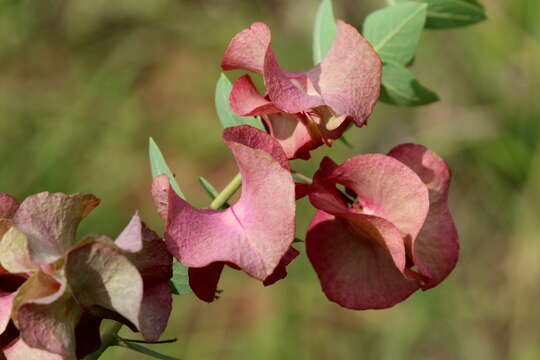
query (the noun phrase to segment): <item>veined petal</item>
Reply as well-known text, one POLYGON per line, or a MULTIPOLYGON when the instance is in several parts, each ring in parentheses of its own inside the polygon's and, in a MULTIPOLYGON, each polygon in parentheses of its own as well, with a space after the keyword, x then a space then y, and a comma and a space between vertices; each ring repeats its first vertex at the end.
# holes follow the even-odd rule
POLYGON ((368 41, 364 39, 354 27, 338 19, 336 38, 326 57, 322 61, 319 68, 315 68, 309 72, 309 76, 324 100, 325 104, 329 106, 337 116, 344 115, 352 118, 357 126, 364 126, 379 96, 381 82, 382 64, 378 55, 368 41))
POLYGON ((37 360, 66 360, 66 358, 59 355, 55 354, 36 348, 31 347, 26 344, 23 339, 20 338, 10 346, 3 350, 7 360, 30 360, 28 359, 37 360))
POLYGON ((361 207, 360 212, 364 214, 373 215, 387 220, 398 228, 403 234, 407 241, 413 241, 424 224, 429 208, 429 197, 427 188, 415 172, 399 161, 389 156, 378 154, 367 154, 353 157, 334 169, 327 180, 336 183, 343 185, 356 193, 361 207))
POLYGON ((320 95, 315 92, 309 92, 308 80, 307 75, 299 75, 298 78, 290 77, 288 73, 279 66, 275 53, 270 45, 265 57, 264 68, 264 82, 270 98, 274 105, 285 112, 292 114, 302 112, 315 107, 325 104, 320 95))
POLYGON ((270 44, 271 38, 270 30, 266 24, 259 22, 254 22, 249 28, 245 29, 236 35, 231 41, 226 51, 221 64, 222 70, 229 70, 242 69, 261 74, 263 73, 265 55, 270 44))
POLYGON ((430 206, 428 215, 424 225, 412 245, 413 261, 420 272, 428 277, 428 281, 422 284, 424 290, 434 287, 448 276, 457 263, 459 252, 458 234, 451 214, 448 207, 448 193, 451 177, 451 173, 446 163, 437 155, 422 145, 410 144, 402 144, 391 150, 389 155, 399 160, 416 172, 429 189, 430 206))
POLYGON ((19 205, 16 199, 10 195, 4 193, 0 193, 0 219, 3 218, 9 219, 13 217, 19 206, 19 205))
POLYGON ((29 346, 60 355, 65 359, 76 359, 75 340, 75 328, 83 311, 66 290, 66 283, 40 271, 30 278, 19 290, 14 301, 14 313, 13 318, 23 340, 29 346))
POLYGON ((137 213, 135 214, 127 227, 115 241, 116 245, 126 250, 124 254, 138 270, 142 277, 144 286, 144 293, 139 318, 139 328, 144 338, 150 341, 156 341, 165 329, 172 309, 172 298, 167 281, 172 277, 172 256, 168 253, 164 241, 154 232, 148 228, 141 221, 137 213), (131 249, 140 249, 134 251, 131 249))
MULTIPOLYGON (((308 256, 319 277, 323 291, 329 299, 347 308, 356 309, 378 309, 390 307, 405 299, 418 289, 418 282, 406 280, 388 253, 388 250, 375 241, 356 229, 347 219, 339 218, 319 210, 310 224, 306 240, 306 247, 308 256)), ((402 254, 403 260, 405 253, 402 248, 402 254)))
POLYGON ((224 139, 234 155, 242 176, 242 195, 238 202, 225 211, 203 210, 196 209, 170 191, 168 223, 166 231, 166 239, 169 250, 185 266, 201 268, 215 262, 225 262, 235 264, 252 276, 262 281, 272 273, 294 239, 294 218, 295 212, 294 185, 285 156, 277 142, 268 134, 249 126, 224 129, 224 139))
POLYGON ((64 255, 75 243, 75 236, 80 221, 85 217, 99 204, 100 200, 93 195, 85 194, 68 195, 60 193, 50 193, 46 192, 31 196, 23 201, 13 218, 13 225, 26 235, 32 260, 37 263, 44 264, 52 263, 64 255))
POLYGON ((66 257, 65 270, 66 278, 75 298, 80 305, 91 311, 96 311, 96 315, 101 316, 99 309, 104 309, 110 312, 119 314, 123 318, 128 321, 127 325, 140 330, 140 323, 139 319, 144 292, 143 278, 135 266, 111 240, 105 237, 89 237, 78 246, 70 251, 66 257))
MULTIPOLYGON (((32 261, 29 246, 28 237, 16 227, 9 227, 0 241, 0 265, 9 272, 13 274, 29 272, 29 271, 37 269, 39 266, 32 261)), ((10 221, 3 219, 0 222, 0 227, 2 222, 3 221, 10 221)))
POLYGON ((241 116, 254 116, 279 112, 281 111, 273 105, 274 104, 261 95, 253 83, 249 75, 244 75, 236 80, 233 85, 230 97, 230 101, 231 109, 237 114, 241 116))
POLYGON ((315 149, 323 144, 322 138, 317 134, 312 134, 304 122, 303 115, 299 114, 290 114, 281 112, 279 113, 274 113, 262 116, 262 118, 271 135, 278 141, 286 155, 290 159, 302 159, 306 160, 310 158, 309 151, 315 149))

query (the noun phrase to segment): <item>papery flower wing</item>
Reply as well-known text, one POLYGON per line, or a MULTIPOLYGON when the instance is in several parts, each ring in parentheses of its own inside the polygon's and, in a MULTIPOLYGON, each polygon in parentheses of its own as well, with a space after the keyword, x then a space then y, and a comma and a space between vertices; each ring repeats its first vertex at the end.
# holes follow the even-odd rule
POLYGON ((373 215, 387 220, 399 229, 408 242, 412 241, 417 235, 424 223, 429 209, 429 197, 427 188, 418 176, 408 167, 392 157, 380 154, 368 154, 353 157, 335 168, 327 180, 343 185, 356 193, 364 214, 373 215))
MULTIPOLYGON (((0 241, 0 265, 9 272, 13 274, 29 272, 29 271, 37 269, 39 266, 32 261, 29 246, 28 237, 17 228, 10 226, 0 241)), ((2 222, 4 220, 0 220, 0 227, 2 222)))
POLYGON ((299 251, 291 246, 287 251, 280 261, 278 265, 273 272, 273 273, 268 276, 263 282, 264 286, 269 286, 275 283, 280 280, 284 279, 287 275, 286 267, 299 255, 299 251))
POLYGON ((361 126, 365 124, 379 96, 381 83, 382 65, 380 58, 368 41, 363 38, 353 26, 338 20, 336 38, 328 53, 321 63, 320 68, 309 71, 309 77, 324 100, 324 103, 332 109, 336 116, 344 115, 352 118, 357 126, 361 126))
POLYGON ((451 173, 446 163, 438 155, 421 145, 411 144, 402 144, 391 150, 389 155, 399 160, 416 172, 429 189, 430 208, 425 224, 412 245, 413 260, 418 270, 429 279, 422 286, 424 290, 435 286, 447 277, 457 263, 459 252, 458 234, 451 214, 448 207, 448 193, 451 177, 451 173))
POLYGON ((39 270, 19 288, 13 305, 13 318, 23 341, 31 347, 36 348, 60 355, 65 359, 76 359, 75 327, 79 320, 82 310, 66 289, 66 284, 61 279, 57 279, 39 270))
POLYGON ((18 340, 4 350, 6 360, 66 360, 66 358, 57 354, 55 354, 36 348, 31 347, 26 344, 20 337, 18 340))
POLYGON ((239 201, 225 211, 197 210, 169 190, 169 217, 166 232, 166 239, 169 251, 183 264, 190 267, 204 267, 215 262, 225 262, 235 264, 252 276, 262 281, 273 272, 294 239, 294 222, 295 210, 294 185, 285 156, 277 142, 268 134, 249 126, 224 129, 224 139, 234 155, 242 176, 242 194, 239 201))
POLYGON ((139 320, 144 292, 143 278, 135 266, 113 242, 105 237, 95 238, 88 238, 66 255, 65 272, 68 283, 78 303, 98 316, 105 315, 99 309, 105 309, 109 316, 115 313, 121 316, 126 324, 135 329, 141 329, 139 320))
POLYGON ((217 287, 220 277, 225 265, 225 262, 214 262, 206 266, 198 268, 189 268, 188 270, 190 287, 199 299, 208 302, 212 302, 216 299, 217 287))
POLYGON ((230 104, 232 111, 241 116, 255 116, 279 112, 281 111, 273 105, 273 103, 268 100, 258 92, 249 75, 244 75, 235 81, 232 88, 230 98, 230 104))
MULTIPOLYGON (((390 307, 405 299, 418 289, 418 282, 406 280, 384 247, 352 226, 349 220, 338 218, 319 210, 311 222, 306 239, 306 248, 308 256, 318 275, 323 291, 329 299, 347 308, 356 309, 378 309, 390 307)), ((387 237, 393 232, 395 237, 400 238, 399 232, 389 223, 380 219, 379 229, 384 229, 387 237)), ((402 248, 402 257, 404 260, 404 252, 402 248)))
POLYGON ((14 298, 16 294, 15 292, 9 293, 0 292, 0 334, 2 334, 6 329, 11 319, 12 306, 14 298))
POLYGON ((101 344, 100 327, 102 320, 103 319, 88 312, 83 312, 75 329, 76 349, 76 353, 77 359, 82 359, 98 350, 101 344))
POLYGON ((314 89, 306 73, 299 72, 292 75, 281 68, 275 54, 270 44, 266 53, 264 65, 264 82, 270 98, 275 106, 285 112, 293 114, 301 112, 318 106, 325 105, 323 98, 314 89))
POLYGON ((323 142, 320 136, 316 134, 312 134, 308 125, 308 119, 303 114, 290 114, 283 112, 278 113, 274 113, 263 116, 262 118, 271 135, 277 140, 283 149, 288 159, 302 159, 306 160, 310 158, 309 151, 321 146, 323 142))
POLYGON ((271 38, 270 30, 266 24, 259 22, 254 22, 249 28, 245 29, 239 33, 231 40, 223 58, 221 65, 223 70, 229 70, 242 69, 262 74, 263 71, 265 55, 270 44, 271 38))
POLYGON ((91 194, 82 194, 68 195, 60 193, 51 193, 45 192, 28 197, 21 205, 13 218, 13 225, 27 236, 32 261, 42 264, 51 263, 63 256, 75 243, 75 236, 80 221, 85 217, 99 204, 100 200, 91 194))
POLYGON ((129 224, 115 242, 116 245, 126 250, 125 255, 137 269, 142 277, 144 285, 144 293, 139 316, 139 328, 144 338, 150 341, 156 341, 165 329, 172 309, 172 298, 167 281, 172 277, 172 257, 168 252, 165 244, 160 237, 141 222, 139 215, 135 214, 129 224), (134 251, 129 249, 139 249, 134 251))
POLYGON ((4 193, 0 193, 0 219, 3 218, 9 219, 13 217, 19 206, 19 204, 15 198, 9 195, 4 193))

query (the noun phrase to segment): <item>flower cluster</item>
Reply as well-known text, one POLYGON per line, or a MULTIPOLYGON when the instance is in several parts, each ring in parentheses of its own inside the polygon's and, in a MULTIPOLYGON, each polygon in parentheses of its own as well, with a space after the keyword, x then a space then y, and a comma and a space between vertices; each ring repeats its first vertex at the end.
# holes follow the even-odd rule
POLYGON ((307 72, 292 72, 281 69, 272 48, 270 31, 265 24, 255 23, 235 36, 229 44, 221 65, 224 70, 243 69, 262 75, 267 92, 260 95, 249 75, 242 76, 234 83, 230 97, 231 108, 237 115, 261 117, 267 132, 245 125, 225 129, 223 137, 235 157, 242 179, 242 193, 239 201, 224 210, 196 209, 173 192, 166 174, 156 178, 153 185, 153 195, 157 209, 166 223, 165 239, 169 250, 180 262, 189 267, 190 286, 201 300, 214 301, 219 278, 225 265, 242 270, 267 286, 286 276, 285 268, 299 253, 291 246, 295 237, 295 200, 307 195, 317 211, 307 232, 306 243, 307 254, 329 299, 351 309, 376 309, 390 307, 406 298, 418 289, 428 289, 440 283, 454 268, 458 255, 457 233, 447 203, 451 172, 443 160, 424 146, 412 144, 397 145, 388 155, 376 154, 358 155, 337 166, 329 157, 324 159, 310 184, 294 183, 288 159, 309 159, 311 150, 339 138, 351 123, 361 127, 365 124, 378 98, 381 84, 381 61, 369 43, 351 25, 338 21, 335 42, 322 62, 307 72))
POLYGON ((135 331, 140 331, 146 340, 156 341, 165 328, 171 309, 171 296, 168 284, 172 271, 172 259, 160 237, 144 225, 136 214, 115 241, 105 236, 90 235, 77 242, 76 235, 78 225, 101 201, 94 196, 87 194, 68 195, 60 193, 41 193, 29 197, 19 205, 13 197, 0 193, 0 313, 1 353, 7 360, 30 359, 79 359, 96 351, 101 344, 99 329, 102 319, 112 319, 122 322, 135 331))
POLYGON ((157 211, 166 223, 164 240, 144 225, 136 213, 115 241, 105 236, 91 235, 77 240, 78 225, 101 201, 91 194, 40 193, 29 197, 20 204, 11 196, 0 192, 0 359, 15 360, 23 359, 64 360, 81 359, 100 347, 100 325, 103 319, 114 319, 141 333, 146 341, 156 341, 165 329, 171 310, 171 293, 168 282, 172 275, 172 256, 189 268, 189 285, 199 298, 210 303, 215 300, 219 279, 225 266, 244 272, 268 286, 287 276, 286 268, 300 253, 295 247, 296 200, 307 196, 316 210, 305 239, 307 255, 320 280, 323 292, 331 300, 349 309, 377 309, 389 307, 405 299, 418 289, 430 289, 445 279, 457 262, 459 248, 457 232, 448 207, 448 194, 451 177, 449 167, 440 157, 422 145, 401 144, 386 154, 366 154, 353 157, 339 165, 325 157, 310 183, 295 183, 289 159, 310 159, 310 151, 339 139, 351 124, 364 126, 378 99, 381 86, 381 60, 370 44, 350 25, 338 20, 336 39, 323 61, 308 71, 286 71, 279 64, 272 47, 270 30, 264 23, 255 23, 235 36, 229 44, 221 64, 223 70, 242 69, 261 75, 266 89, 261 95, 248 74, 236 79, 230 95, 230 107, 239 116, 260 116, 266 131, 247 125, 226 128, 222 137, 235 158, 242 179, 241 196, 233 205, 223 203, 210 209, 196 209, 174 191, 167 175, 156 176, 152 185, 152 194, 157 211))

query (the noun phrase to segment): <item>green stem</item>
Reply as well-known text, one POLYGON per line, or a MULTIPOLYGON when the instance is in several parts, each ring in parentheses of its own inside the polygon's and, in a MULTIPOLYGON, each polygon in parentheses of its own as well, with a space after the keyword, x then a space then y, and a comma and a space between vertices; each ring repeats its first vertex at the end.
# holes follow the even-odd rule
POLYGON ((122 326, 122 324, 118 322, 113 322, 105 331, 102 336, 102 340, 100 348, 92 354, 85 357, 85 360, 96 360, 111 346, 117 344, 117 335, 122 326))
POLYGON ((228 201, 230 197, 234 195, 241 185, 242 180, 240 174, 237 174, 225 188, 218 195, 211 203, 209 207, 214 210, 218 210, 228 201))

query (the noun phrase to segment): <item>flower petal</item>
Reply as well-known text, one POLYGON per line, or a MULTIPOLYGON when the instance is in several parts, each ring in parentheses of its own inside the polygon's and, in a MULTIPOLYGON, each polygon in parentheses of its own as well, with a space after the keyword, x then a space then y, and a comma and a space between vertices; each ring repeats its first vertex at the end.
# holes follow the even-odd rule
POLYGON ((356 309, 378 309, 390 307, 410 296, 418 287, 418 282, 406 280, 401 272, 395 265, 388 253, 380 244, 368 238, 362 233, 358 231, 345 219, 335 217, 322 211, 318 211, 310 224, 306 240, 306 248, 308 256, 318 275, 323 291, 329 299, 347 308, 356 309))
POLYGON ((59 355, 28 346, 23 340, 20 338, 10 346, 3 350, 7 360, 66 360, 65 358, 59 355))
POLYGON ((0 292, 0 334, 2 334, 6 329, 11 319, 12 306, 14 298, 16 294, 15 292, 6 294, 0 292))
POLYGON ((379 96, 381 83, 382 65, 380 58, 368 41, 364 39, 354 27, 338 20, 336 38, 327 55, 320 64, 320 69, 315 69, 309 72, 309 76, 324 100, 325 104, 329 106, 337 116, 343 115, 350 116, 358 127, 365 125, 379 96))
POLYGON ((356 193, 364 214, 374 215, 387 220, 398 228, 409 242, 414 239, 424 224, 429 208, 429 199, 427 187, 413 171, 402 163, 391 157, 380 154, 370 154, 353 157, 334 169, 327 180, 343 185, 356 193))
POLYGON ((98 350, 101 344, 100 327, 102 320, 102 318, 95 316, 88 312, 83 312, 79 321, 75 329, 76 351, 77 359, 82 359, 98 350))
POLYGON ((209 303, 214 301, 216 298, 218 281, 225 265, 225 262, 215 262, 206 266, 198 268, 189 268, 188 272, 189 276, 189 283, 191 288, 198 298, 209 303))
MULTIPOLYGON (((118 314, 127 320, 130 326, 140 329, 140 323, 139 319, 143 297, 143 279, 136 267, 113 242, 104 237, 99 238, 89 238, 68 253, 66 258, 65 269, 66 278, 75 298, 81 306, 92 311, 96 308, 102 308, 118 314)), ((97 309, 95 315, 101 315, 97 309)))
POLYGON ((130 223, 115 242, 117 246, 122 245, 128 249, 139 248, 139 251, 126 251, 124 255, 133 263, 143 278, 144 292, 139 318, 139 328, 144 338, 150 341, 156 341, 165 329, 172 309, 172 298, 167 281, 172 277, 172 257, 167 251, 166 245, 160 237, 141 222, 139 217, 136 213, 130 223))
POLYGON ((5 218, 9 219, 13 217, 19 206, 17 200, 13 197, 9 195, 4 193, 0 193, 0 218, 5 218))
POLYGON ((270 45, 265 57, 264 68, 264 82, 270 98, 274 105, 285 112, 292 114, 302 112, 315 107, 325 104, 320 95, 313 91, 310 91, 311 85, 308 81, 308 77, 307 73, 295 73, 296 77, 291 77, 292 74, 287 72, 280 67, 275 54, 270 45))
POLYGON ((274 105, 258 92, 249 75, 244 75, 236 80, 233 85, 230 97, 230 104, 231 108, 237 115, 244 116, 254 116, 272 113, 281 112, 274 105))
POLYGON ((424 225, 418 236, 412 245, 413 260, 419 271, 429 278, 422 286, 424 290, 434 287, 448 276, 457 263, 459 252, 458 234, 448 207, 448 193, 451 177, 450 170, 445 162, 438 155, 421 145, 411 144, 402 144, 391 150, 389 155, 399 160, 416 172, 429 189, 430 207, 428 215, 424 225))
POLYGON ((275 283, 280 280, 284 279, 287 275, 286 267, 301 253, 297 250, 291 246, 282 258, 272 274, 267 277, 263 282, 264 286, 269 286, 275 283))
POLYGON ((223 58, 221 65, 223 70, 229 70, 242 69, 262 74, 264 65, 264 61, 266 52, 271 40, 270 30, 266 24, 259 22, 254 22, 249 28, 245 29, 239 33, 231 40, 223 58))
POLYGON ((21 286, 14 301, 15 305, 14 316, 15 323, 20 332, 21 337, 29 346, 60 355, 66 359, 75 359, 76 355, 75 344, 75 328, 83 311, 66 290, 66 284, 60 280, 56 279, 49 275, 39 271, 21 286))
POLYGON ((320 136, 313 136, 309 129, 305 125, 303 116, 299 114, 289 114, 281 112, 262 116, 262 118, 271 135, 277 140, 283 149, 288 159, 302 159, 306 160, 310 158, 309 151, 321 146, 323 142, 320 136))
MULTIPOLYGON (((15 227, 9 227, 0 241, 0 265, 9 272, 14 274, 28 272, 36 269, 40 266, 37 265, 31 260, 28 240, 27 236, 15 227)), ((0 227, 2 221, 0 219, 0 227)))
POLYGON ((169 217, 166 232, 166 241, 170 252, 183 264, 190 267, 204 267, 215 262, 229 262, 238 266, 252 276, 262 281, 273 272, 294 239, 295 215, 294 185, 285 156, 277 142, 269 135, 252 127, 244 126, 225 129, 223 137, 234 155, 242 176, 242 194, 239 201, 224 211, 200 210, 194 208, 174 194, 169 191, 169 217))
POLYGON ((64 255, 75 243, 75 236, 80 221, 85 217, 99 204, 100 200, 93 195, 87 194, 68 195, 60 193, 51 193, 45 192, 28 197, 21 205, 12 220, 14 225, 27 236, 31 258, 36 262, 42 264, 52 263, 64 255))

